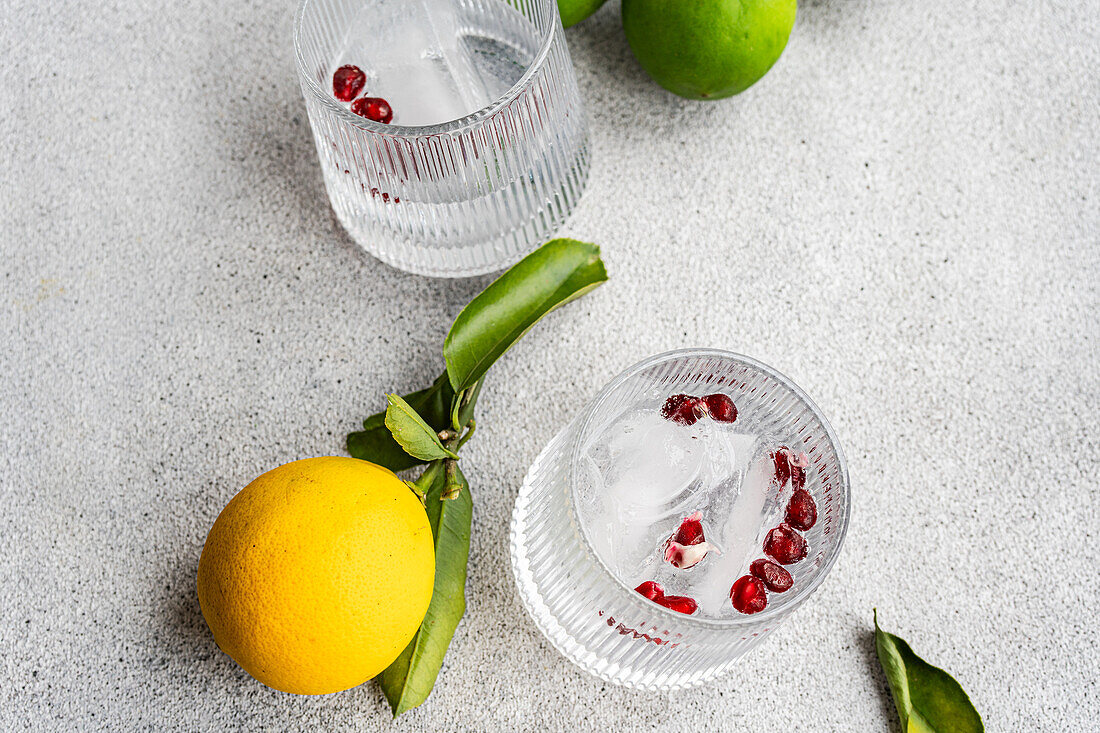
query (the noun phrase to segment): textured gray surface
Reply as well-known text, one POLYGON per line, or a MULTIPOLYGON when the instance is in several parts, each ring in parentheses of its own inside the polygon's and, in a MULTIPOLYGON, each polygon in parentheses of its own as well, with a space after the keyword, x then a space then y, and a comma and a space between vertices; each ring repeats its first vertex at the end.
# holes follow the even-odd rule
MULTIPOLYGON (((399 730, 533 728, 775 731, 897 729, 871 642, 871 612, 963 682, 992 730, 1083 730, 1095 726, 1100 658, 1096 630, 1100 356, 1099 14, 1094 2, 804 2, 789 50, 767 80, 736 100, 701 105, 671 98, 642 75, 623 41, 615 2, 568 35, 592 118, 595 163, 588 193, 565 232, 603 245, 612 281, 535 329, 492 373, 467 461, 477 501, 468 608, 431 701, 393 726, 399 730), (534 632, 517 600, 507 560, 506 523, 525 468, 582 401, 622 368, 650 353, 687 345, 731 347, 777 366, 814 396, 839 432, 850 462, 855 508, 845 552, 821 591, 727 680, 698 690, 662 696, 610 688, 574 669, 534 632)), ((342 452, 342 436, 390 390, 414 387, 439 372, 441 341, 451 317, 487 280, 439 282, 402 274, 361 255, 338 228, 327 206, 289 54, 290 2, 59 3, 13 2, 0 11, 5 63, 0 66, 0 269, 2 273, 0 393, 0 728, 390 728, 381 695, 372 684, 335 696, 302 699, 264 689, 217 650, 198 611, 193 579, 205 532, 231 495, 259 472, 297 457, 342 452)))

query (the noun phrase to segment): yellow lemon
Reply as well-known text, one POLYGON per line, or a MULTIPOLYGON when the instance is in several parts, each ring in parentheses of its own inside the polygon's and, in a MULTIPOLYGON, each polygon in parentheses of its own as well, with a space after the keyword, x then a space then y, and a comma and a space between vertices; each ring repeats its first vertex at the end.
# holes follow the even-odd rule
POLYGON ((261 475, 237 494, 222 511, 208 534, 198 568, 198 593, 201 609, 219 647, 255 678, 274 689, 300 694, 325 694, 357 686, 385 669, 409 643, 425 615, 432 593, 434 578, 434 544, 425 509, 410 489, 389 470, 367 462, 345 457, 320 457, 292 462, 261 475))

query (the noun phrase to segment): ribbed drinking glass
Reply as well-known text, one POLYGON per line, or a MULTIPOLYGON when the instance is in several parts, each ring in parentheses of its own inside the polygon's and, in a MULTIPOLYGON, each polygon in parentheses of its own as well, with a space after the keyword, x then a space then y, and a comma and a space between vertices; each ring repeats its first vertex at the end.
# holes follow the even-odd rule
POLYGON ((733 668, 740 657, 758 644, 817 589, 837 558, 850 516, 850 488, 845 461, 833 431, 819 409, 801 389, 769 367, 743 356, 710 348, 669 352, 646 359, 614 379, 547 445, 528 472, 515 504, 510 537, 512 565, 522 601, 540 630, 562 654, 587 671, 612 683, 653 690, 679 689, 706 682, 733 668), (768 593, 768 607, 753 615, 740 615, 730 606, 720 618, 680 614, 649 601, 618 577, 593 547, 607 545, 606 539, 591 536, 592 481, 585 478, 582 454, 596 430, 607 425, 607 417, 636 408, 656 410, 672 394, 702 395, 720 391, 732 397, 740 414, 767 435, 778 436, 808 457, 806 488, 817 502, 818 520, 804 535, 810 549, 804 560, 787 566, 795 581, 785 593, 768 593))
POLYGON ((299 76, 329 198, 340 222, 358 244, 382 261, 402 269, 430 276, 469 276, 505 268, 546 240, 565 220, 581 196, 588 174, 587 125, 555 0, 303 0, 295 24, 295 46, 299 76), (385 97, 395 111, 391 125, 358 116, 332 94, 333 72, 345 63, 361 67, 366 76, 365 95, 385 97))

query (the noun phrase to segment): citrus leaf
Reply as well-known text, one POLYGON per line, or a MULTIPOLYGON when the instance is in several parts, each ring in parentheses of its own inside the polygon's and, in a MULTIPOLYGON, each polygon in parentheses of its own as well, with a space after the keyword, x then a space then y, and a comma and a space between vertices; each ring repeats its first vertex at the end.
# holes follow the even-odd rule
MULTIPOLYGON (((425 462, 408 454, 395 440, 385 424, 386 411, 373 414, 365 420, 363 430, 350 433, 347 437, 347 451, 354 457, 381 465, 395 472, 411 468, 425 462)), ((436 433, 450 426, 451 408, 455 395, 445 371, 427 388, 406 395, 402 398, 416 411, 436 433)))
POLYGON ((413 457, 428 461, 449 458, 458 459, 457 455, 443 446, 438 436, 410 405, 398 395, 387 395, 388 405, 384 422, 398 444, 413 457))
POLYGON ((462 310, 452 325, 443 346, 449 379, 454 391, 460 392, 479 381, 490 366, 547 313, 593 289, 608 278, 597 246, 569 239, 557 239, 544 244, 500 276, 462 310))
POLYGON ((425 618, 413 639, 392 664, 383 671, 377 679, 396 717, 424 702, 432 690, 451 639, 465 610, 465 586, 471 533, 472 501, 469 489, 461 492, 454 500, 443 501, 441 497, 447 483, 441 461, 431 463, 426 471, 435 471, 426 495, 425 505, 435 542, 436 566, 433 593, 425 618))
POLYGON ((878 658, 887 678, 899 716, 902 730, 908 733, 984 733, 984 724, 963 688, 946 672, 925 662, 914 653, 906 642, 895 635, 882 631, 877 622, 877 609, 875 615, 875 641, 878 658))

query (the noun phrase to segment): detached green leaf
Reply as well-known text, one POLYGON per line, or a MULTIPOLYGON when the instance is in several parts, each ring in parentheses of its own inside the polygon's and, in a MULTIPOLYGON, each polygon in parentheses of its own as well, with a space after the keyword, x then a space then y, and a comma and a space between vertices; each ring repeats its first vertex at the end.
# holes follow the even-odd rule
MULTIPOLYGON (((373 414, 365 420, 363 430, 350 433, 347 437, 347 450, 353 457, 373 462, 396 472, 410 468, 425 462, 408 454, 395 440, 385 424, 386 411, 373 414)), ((406 395, 402 397, 425 421, 436 433, 450 426, 452 404, 455 395, 445 371, 430 387, 406 395)))
POLYGON ((888 680, 903 730, 907 733, 984 733, 984 724, 963 688, 946 672, 927 663, 918 657, 904 640, 881 630, 877 622, 877 609, 875 615, 875 639, 878 658, 888 680))
POLYGON ((413 408, 398 395, 387 395, 389 406, 386 412, 385 425, 390 431, 395 441, 408 453, 417 459, 429 461, 447 458, 458 459, 457 455, 443 446, 437 434, 418 414, 413 408))
POLYGON ((456 628, 465 610, 465 584, 471 532, 472 502, 469 490, 462 491, 452 500, 442 501, 446 480, 442 462, 433 462, 426 471, 435 471, 425 499, 426 509, 435 540, 436 567, 433 593, 428 610, 417 634, 398 657, 377 679, 396 717, 424 702, 429 696, 456 628))
POLYGON ((608 278, 596 245, 568 239, 557 239, 546 243, 504 273, 466 306, 454 322, 445 340, 443 349, 450 384, 459 393, 481 379, 491 365, 547 313, 593 289, 608 278))

